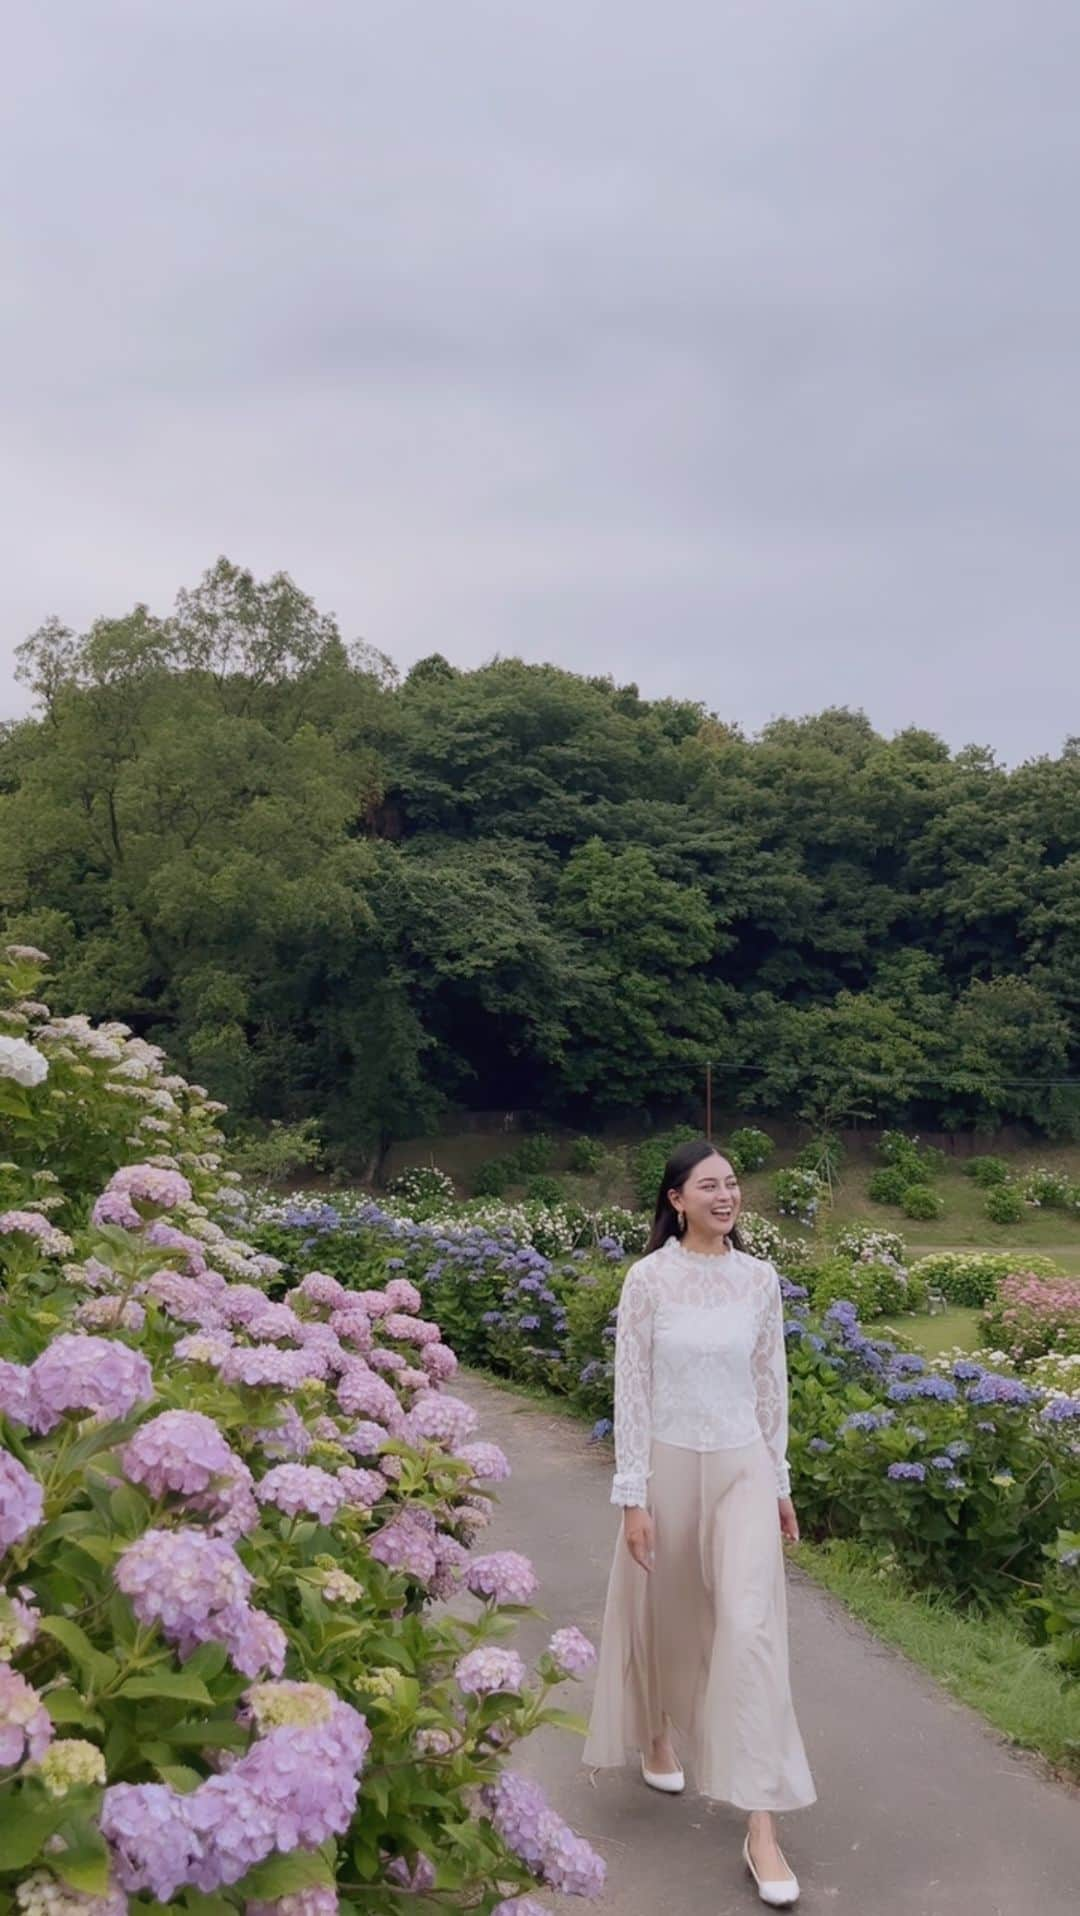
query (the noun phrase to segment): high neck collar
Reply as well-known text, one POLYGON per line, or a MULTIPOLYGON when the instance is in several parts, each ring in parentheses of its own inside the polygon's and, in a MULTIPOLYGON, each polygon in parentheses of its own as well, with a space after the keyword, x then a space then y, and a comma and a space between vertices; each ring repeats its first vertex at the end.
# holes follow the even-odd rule
POLYGON ((715 1266, 725 1262, 730 1258, 739 1256, 736 1248, 727 1242, 724 1249, 715 1251, 698 1251, 690 1249, 681 1238, 668 1239, 668 1247, 673 1249, 678 1256, 694 1263, 715 1266))

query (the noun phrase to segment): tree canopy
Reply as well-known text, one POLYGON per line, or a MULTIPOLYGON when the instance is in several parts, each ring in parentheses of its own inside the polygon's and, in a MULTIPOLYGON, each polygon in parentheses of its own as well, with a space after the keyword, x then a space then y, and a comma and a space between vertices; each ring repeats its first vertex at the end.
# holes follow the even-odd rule
POLYGON ((77 635, 51 620, 19 649, 38 710, 0 733, 0 905, 9 936, 45 945, 56 959, 56 1002, 119 1018, 161 1043, 241 1116, 296 1118, 314 1112, 337 1148, 364 1156, 454 1106, 526 1108, 576 1120, 674 1110, 697 1090, 706 1057, 729 1104, 954 1127, 1018 1120, 1057 1136, 1080 1131, 1080 744, 1009 771, 977 745, 955 753, 926 730, 881 737, 863 714, 842 709, 775 721, 754 738, 702 704, 641 698, 637 687, 508 658, 465 672, 433 654, 401 678, 377 651, 345 644, 336 626, 283 574, 262 582, 223 559, 160 620, 143 605, 77 635))

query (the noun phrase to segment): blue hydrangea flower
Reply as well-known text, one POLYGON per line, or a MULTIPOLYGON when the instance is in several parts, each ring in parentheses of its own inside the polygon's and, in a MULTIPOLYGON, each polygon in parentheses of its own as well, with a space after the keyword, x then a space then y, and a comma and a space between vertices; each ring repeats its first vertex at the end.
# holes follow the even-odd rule
POLYGON ((913 1461, 898 1461, 888 1465, 887 1476, 894 1481, 902 1481, 925 1482, 926 1469, 923 1464, 913 1461))

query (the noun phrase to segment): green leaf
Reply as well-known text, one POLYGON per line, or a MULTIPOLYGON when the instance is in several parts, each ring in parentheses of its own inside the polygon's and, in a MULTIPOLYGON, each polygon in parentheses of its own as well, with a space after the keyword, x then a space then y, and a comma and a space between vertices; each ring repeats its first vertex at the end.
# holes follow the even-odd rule
POLYGON ((185 1672, 211 1682, 225 1668, 228 1660, 227 1652, 223 1645, 211 1642, 199 1646, 185 1662, 183 1666, 185 1672))
POLYGON ((92 1687, 103 1686, 113 1682, 120 1668, 113 1658, 94 1648, 87 1635, 77 1624, 63 1617, 50 1616, 43 1619, 39 1627, 41 1633, 51 1636, 69 1652, 92 1687))
POLYGON ((64 1819, 64 1811, 60 1805, 29 1806, 21 1792, 0 1800, 0 1855, 6 1870, 24 1867, 37 1858, 45 1843, 64 1819))
POLYGON ((148 1504, 142 1493, 129 1484, 121 1484, 111 1495, 109 1501, 110 1512, 119 1529, 128 1535, 135 1535, 144 1527, 148 1504))
POLYGON ((109 1859, 105 1843, 99 1832, 85 1819, 80 1818, 76 1825, 62 1824, 60 1833, 66 1847, 50 1855, 50 1868, 74 1889, 93 1895, 105 1895, 109 1885, 109 1859))
POLYGON ((214 1700, 200 1677, 184 1672, 161 1670, 146 1676, 137 1676, 127 1679, 120 1687, 117 1693, 120 1697, 171 1699, 213 1707, 214 1700))
POLYGON ((249 1740, 248 1732, 231 1717, 223 1718, 186 1720, 161 1731, 161 1740, 171 1746, 179 1748, 191 1746, 195 1747, 246 1748, 249 1740))
POLYGON ((587 1721, 579 1714, 558 1708, 544 1709, 541 1715, 542 1721, 555 1727, 570 1731, 584 1737, 587 1731, 587 1721))
POLYGON ((172 1786, 179 1794, 188 1794, 195 1790, 205 1780, 199 1772, 185 1765, 164 1763, 154 1765, 162 1782, 172 1786))
POLYGON ((280 1897, 296 1893, 313 1886, 333 1886, 334 1870, 321 1851, 297 1850, 285 1855, 278 1855, 250 1872, 236 1887, 236 1895, 255 1900, 275 1900, 280 1897))
POLYGON ((53 1723, 59 1726, 73 1724, 83 1727, 101 1729, 103 1725, 102 1718, 86 1702, 74 1688, 63 1687, 43 1695, 42 1700, 53 1723))

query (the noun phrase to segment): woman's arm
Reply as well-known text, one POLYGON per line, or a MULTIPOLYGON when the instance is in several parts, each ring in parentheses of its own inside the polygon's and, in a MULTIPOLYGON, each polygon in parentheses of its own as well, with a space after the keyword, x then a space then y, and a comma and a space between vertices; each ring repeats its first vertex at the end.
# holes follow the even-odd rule
POLYGON ((784 1499, 790 1497, 790 1475, 787 1459, 788 1429, 788 1383, 784 1334, 784 1313, 779 1275, 769 1263, 769 1288, 752 1356, 752 1371, 759 1425, 773 1462, 778 1497, 784 1499))
POLYGON ((638 1263, 627 1274, 618 1305, 614 1367, 614 1429, 616 1467, 610 1501, 618 1505, 645 1508, 651 1458, 652 1298, 647 1274, 638 1263))

